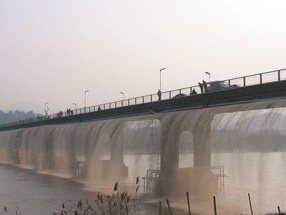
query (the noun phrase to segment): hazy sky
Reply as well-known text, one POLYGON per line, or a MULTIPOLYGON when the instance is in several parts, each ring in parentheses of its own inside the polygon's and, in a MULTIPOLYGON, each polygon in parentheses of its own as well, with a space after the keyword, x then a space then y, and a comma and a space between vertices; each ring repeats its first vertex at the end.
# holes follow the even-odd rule
POLYGON ((125 91, 126 98, 156 92, 159 87, 159 67, 167 67, 162 73, 162 89, 166 90, 194 85, 199 81, 206 78, 205 71, 210 72, 213 80, 222 79, 286 67, 286 0, 280 0, 158 0, 77 0, 0 0, 0 109, 18 108, 23 110, 33 106, 36 111, 43 111, 43 102, 49 102, 50 106, 59 110, 71 107, 73 102, 83 107, 84 90, 89 88, 88 105, 92 105, 121 99, 120 91, 125 91))

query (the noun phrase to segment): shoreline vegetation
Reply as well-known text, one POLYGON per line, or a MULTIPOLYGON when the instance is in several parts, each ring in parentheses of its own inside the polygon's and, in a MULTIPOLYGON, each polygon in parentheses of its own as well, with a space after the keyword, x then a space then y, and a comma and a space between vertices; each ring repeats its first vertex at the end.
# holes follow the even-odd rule
POLYGON ((138 176, 136 179, 135 198, 132 198, 128 192, 119 192, 119 181, 114 184, 113 192, 117 192, 110 195, 104 195, 99 192, 94 200, 84 200, 86 201, 80 200, 78 201, 74 210, 72 214, 69 214, 65 208, 65 204, 63 202, 60 212, 54 212, 53 215, 110 215, 138 215, 139 211, 137 195, 139 188, 139 182, 140 178, 138 176))
MULTIPOLYGON (((75 205, 66 205, 65 203, 61 203, 61 208, 51 213, 51 215, 141 215, 141 210, 139 206, 139 200, 137 196, 139 188, 139 182, 140 178, 138 176, 136 179, 136 187, 132 195, 132 190, 130 193, 126 192, 119 192, 119 182, 114 183, 113 194, 105 194, 97 193, 94 199, 78 200, 75 205)), ((164 199, 166 206, 162 206, 163 200, 159 201, 157 205, 153 204, 156 210, 156 213, 152 213, 152 215, 191 215, 202 214, 204 213, 195 212, 191 209, 189 193, 186 191, 186 206, 187 210, 185 211, 176 209, 171 207, 171 204, 168 198, 164 199)), ((220 215, 217 205, 216 197, 213 195, 213 212, 209 211, 208 215, 209 214, 220 215)), ((19 208, 16 207, 16 209, 14 212, 6 207, 3 208, 5 215, 11 214, 20 215, 26 215, 19 212, 19 208)), ((255 215, 253 214, 259 215, 254 212, 252 205, 250 193, 248 193, 249 211, 250 212, 246 214, 255 215)), ((263 215, 286 215, 286 212, 281 211, 280 206, 277 206, 277 212, 266 213, 263 215)), ((223 212, 222 215, 227 214, 231 214, 223 212)), ((241 212, 240 215, 244 215, 241 212)))
MULTIPOLYGON (((62 207, 59 212, 54 212, 53 215, 136 215, 140 215, 140 211, 139 204, 137 197, 137 193, 139 186, 139 177, 137 177, 136 182, 137 186, 135 192, 135 198, 133 198, 126 192, 118 192, 111 195, 105 195, 98 193, 96 197, 93 202, 86 200, 84 201, 80 200, 77 202, 76 209, 71 214, 66 211, 64 203, 63 202, 62 207)), ((171 207, 171 204, 168 198, 165 199, 166 206, 164 208, 161 200, 156 206, 157 212, 153 215, 190 215, 203 214, 201 213, 194 213, 191 209, 189 193, 186 191, 187 211, 179 210, 171 207)), ((286 212, 281 211, 280 206, 277 207, 277 212, 271 212, 262 215, 286 215, 286 212)), ((217 197, 213 196, 213 215, 220 215, 217 209, 216 198, 217 197)), ((250 193, 248 193, 248 199, 250 211, 249 214, 253 215, 255 214, 252 206, 250 193)), ((116 182, 114 186, 114 191, 118 191, 119 182, 116 182)), ((225 212, 221 214, 226 214, 225 212)))
MULTIPOLYGON (((53 211, 51 211, 51 215, 144 215, 148 214, 153 215, 194 215, 205 214, 205 212, 200 212, 198 205, 194 204, 190 205, 190 197, 188 192, 186 192, 185 209, 170 206, 173 203, 167 198, 162 198, 158 200, 150 202, 143 202, 148 199, 147 197, 140 198, 138 193, 140 177, 138 176, 132 189, 124 192, 119 190, 119 182, 115 182, 112 194, 105 194, 99 193, 95 194, 94 198, 82 199, 78 200, 75 204, 66 204, 65 202, 59 203, 60 208, 53 211), (142 213, 141 205, 147 205, 153 209, 151 214, 148 212, 142 213), (192 210, 192 206, 197 208, 196 210, 192 210)), ((279 205, 273 212, 265 213, 256 213, 252 206, 250 193, 248 193, 249 213, 228 213, 220 211, 220 209, 217 205, 216 196, 213 196, 213 210, 208 210, 207 214, 219 215, 231 214, 244 215, 242 214, 253 215, 286 215, 286 211, 282 211, 279 205)), ((4 215, 29 215, 24 213, 20 212, 20 208, 16 207, 14 209, 3 206, 4 215)))

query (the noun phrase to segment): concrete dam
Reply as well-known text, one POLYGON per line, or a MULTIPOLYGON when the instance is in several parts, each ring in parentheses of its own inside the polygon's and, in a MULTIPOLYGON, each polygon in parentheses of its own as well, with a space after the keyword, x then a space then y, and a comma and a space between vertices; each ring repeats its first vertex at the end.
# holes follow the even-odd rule
MULTIPOLYGON (((47 125, 36 127, 18 129, 0 132, 0 161, 3 163, 31 169, 42 174, 50 174, 72 179, 77 178, 88 187, 97 190, 111 191, 115 181, 122 182, 127 190, 138 176, 142 178, 140 192, 148 192, 151 188, 157 195, 182 196, 187 190, 195 197, 210 197, 216 194, 223 188, 238 186, 246 192, 250 186, 260 186, 262 174, 260 158, 255 158, 257 152, 261 152, 261 136, 265 135, 270 137, 271 142, 266 143, 268 152, 278 151, 283 153, 286 148, 282 143, 278 148, 273 146, 277 139, 276 131, 280 128, 282 132, 285 121, 281 118, 286 102, 282 99, 251 103, 192 110, 177 111, 164 113, 156 113, 148 115, 86 122, 54 125, 47 125), (253 159, 253 167, 258 171, 253 180, 253 184, 245 183, 245 178, 249 172, 248 168, 251 164, 245 165, 244 160, 239 160, 249 156, 253 159), (245 144, 251 133, 259 134, 249 144, 245 144), (231 172, 235 175, 240 173, 232 180, 223 179, 231 172), (217 169, 221 174, 216 174, 217 169), (243 136, 237 136, 240 132, 243 136), (224 173, 220 172, 224 167, 224 173), (148 181, 152 179, 152 185, 148 181)), ((264 200, 259 199, 259 204, 264 204, 264 200)))

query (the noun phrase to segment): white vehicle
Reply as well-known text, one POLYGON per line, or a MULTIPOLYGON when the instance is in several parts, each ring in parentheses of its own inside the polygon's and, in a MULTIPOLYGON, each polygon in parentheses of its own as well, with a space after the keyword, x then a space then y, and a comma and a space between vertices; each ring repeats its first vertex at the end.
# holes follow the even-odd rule
POLYGON ((219 91, 226 90, 240 87, 237 85, 229 85, 227 81, 211 81, 213 82, 208 82, 207 85, 206 92, 210 92, 219 91))

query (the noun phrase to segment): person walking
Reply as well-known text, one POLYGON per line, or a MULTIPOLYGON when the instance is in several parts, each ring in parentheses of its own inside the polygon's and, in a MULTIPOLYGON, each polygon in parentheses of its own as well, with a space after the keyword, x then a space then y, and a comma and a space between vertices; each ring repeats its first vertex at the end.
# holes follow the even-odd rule
POLYGON ((197 95, 197 93, 195 89, 192 90, 192 95, 197 95))
POLYGON ((205 93, 204 92, 204 87, 202 83, 198 82, 199 88, 200 86, 201 94, 205 93))
POLYGON ((158 97, 158 101, 162 100, 161 99, 162 93, 160 89, 159 89, 157 93, 158 97))
POLYGON ((202 82, 203 84, 205 94, 207 91, 207 82, 203 80, 202 82))

